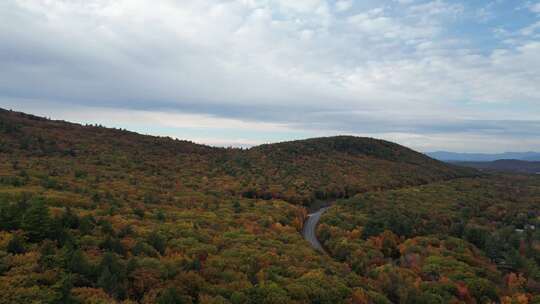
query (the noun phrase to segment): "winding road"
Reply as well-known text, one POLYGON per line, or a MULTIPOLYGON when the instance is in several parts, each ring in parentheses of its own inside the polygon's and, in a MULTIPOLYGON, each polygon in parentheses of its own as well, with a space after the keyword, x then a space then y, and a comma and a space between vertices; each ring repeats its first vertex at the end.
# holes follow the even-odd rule
POLYGON ((321 216, 329 207, 324 207, 313 213, 309 214, 307 219, 304 224, 302 232, 303 237, 308 241, 309 241, 313 248, 323 253, 325 253, 324 249, 317 238, 316 233, 316 228, 321 216))

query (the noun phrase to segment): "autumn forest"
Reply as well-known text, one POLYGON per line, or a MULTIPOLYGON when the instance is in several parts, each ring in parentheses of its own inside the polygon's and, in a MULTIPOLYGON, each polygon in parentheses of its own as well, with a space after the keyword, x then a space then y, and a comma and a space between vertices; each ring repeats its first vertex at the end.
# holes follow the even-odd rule
POLYGON ((211 147, 165 137, 156 137, 95 125, 81 125, 0 109, 0 303, 222 303, 245 304, 303 303, 540 303, 540 175, 488 173, 437 161, 403 146, 377 139, 342 136, 269 144, 246 149, 211 147), (309 211, 319 205, 329 205, 315 231, 325 251, 315 250, 301 235, 309 211))

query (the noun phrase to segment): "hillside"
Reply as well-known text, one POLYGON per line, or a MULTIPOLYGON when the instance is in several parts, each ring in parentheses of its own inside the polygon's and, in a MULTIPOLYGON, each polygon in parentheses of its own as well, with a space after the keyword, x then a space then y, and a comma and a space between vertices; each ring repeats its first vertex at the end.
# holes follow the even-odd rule
POLYGON ((246 197, 268 198, 273 197, 282 198, 290 202, 308 204, 314 199, 326 200, 333 198, 348 197, 360 192, 377 189, 385 189, 425 183, 475 174, 473 171, 435 161, 421 154, 399 145, 376 139, 345 136, 319 138, 259 146, 245 151, 230 151, 217 166, 225 169, 224 173, 241 178, 243 193, 246 197))
MULTIPOLYGON (((124 176, 116 182, 125 181, 127 173, 145 179, 168 177, 167 181, 160 181, 167 184, 174 180, 177 190, 202 193, 218 192, 222 195, 242 195, 249 198, 281 198, 294 203, 307 205, 315 199, 346 197, 372 189, 392 188, 475 174, 470 170, 441 163, 404 147, 384 141, 366 138, 344 137, 322 138, 260 146, 248 150, 213 148, 184 141, 141 135, 126 131, 93 126, 85 126, 59 121, 52 121, 30 115, 5 111, 0 111, 2 135, 0 149, 7 157, 24 156, 25 160, 47 158, 71 167, 76 161, 78 168, 96 172, 106 168, 101 174, 110 171, 124 172, 124 176)), ((154 190, 171 195, 172 186, 154 190)))
POLYGON ((514 172, 530 174, 540 174, 540 161, 529 161, 509 159, 501 159, 496 161, 486 162, 456 162, 455 164, 468 167, 475 168, 481 170, 499 171, 510 172, 514 172))
MULTIPOLYGON (((259 146, 247 150, 215 148, 184 141, 141 135, 128 131, 49 120, 21 113, 0 110, 0 288, 3 292, 0 303, 386 303, 398 301, 405 303, 444 303, 443 297, 472 303, 502 297, 533 296, 537 277, 514 266, 518 282, 528 282, 512 289, 503 282, 506 275, 475 240, 449 232, 448 225, 460 218, 460 208, 466 207, 472 215, 464 227, 479 224, 484 229, 513 225, 526 228, 537 220, 538 183, 536 179, 499 176, 482 176, 475 170, 445 164, 404 147, 381 140, 343 136, 311 139, 259 146), (306 218, 306 206, 317 200, 331 200, 344 198, 325 215, 318 233, 332 255, 323 255, 312 249, 299 233, 306 218), (421 239, 435 235, 468 270, 444 283, 447 275, 438 268, 448 264, 427 265, 421 250, 436 250, 429 259, 438 259, 442 251, 421 239), (404 267, 407 254, 395 254, 405 249, 419 253, 417 265, 404 267), (481 211, 490 208, 491 201, 497 203, 489 212, 498 222, 487 222, 481 211), (366 214, 374 214, 371 233, 365 232, 366 214), (403 232, 388 223, 388 213, 404 226, 403 232), (417 195, 422 199, 407 199, 407 195, 417 195), (403 266, 395 273, 392 265, 403 266)), ((534 234, 524 245, 524 263, 534 263, 538 236, 534 234)))
POLYGON ((540 178, 532 176, 506 175, 491 175, 478 178, 467 178, 381 192, 360 194, 348 200, 340 201, 324 215, 318 231, 319 237, 332 256, 350 266, 356 273, 365 276, 370 285, 380 286, 387 291, 386 296, 394 303, 403 303, 423 292, 431 299, 428 303, 489 303, 493 302, 512 303, 536 303, 540 298, 540 258, 539 254, 540 234, 538 230, 540 223, 540 178))

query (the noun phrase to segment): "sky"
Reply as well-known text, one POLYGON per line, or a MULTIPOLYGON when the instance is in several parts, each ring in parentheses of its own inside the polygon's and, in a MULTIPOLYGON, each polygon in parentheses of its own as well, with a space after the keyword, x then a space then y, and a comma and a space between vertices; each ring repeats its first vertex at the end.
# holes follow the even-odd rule
POLYGON ((343 134, 374 137, 394 141, 420 151, 491 152, 540 150, 540 1, 495 0, 491 1, 395 0, 82 0, 1 0, 0 5, 0 107, 65 120, 124 128, 146 134, 169 136, 217 146, 250 146, 271 142, 343 134))

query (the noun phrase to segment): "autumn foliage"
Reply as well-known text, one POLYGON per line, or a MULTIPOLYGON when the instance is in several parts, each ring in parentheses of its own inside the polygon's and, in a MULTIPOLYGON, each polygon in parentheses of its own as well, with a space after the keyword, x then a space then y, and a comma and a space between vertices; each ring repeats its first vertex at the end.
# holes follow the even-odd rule
POLYGON ((404 147, 380 140, 342 136, 259 146, 251 149, 214 148, 174 139, 145 136, 123 130, 73 124, 0 109, 0 303, 380 303, 533 303, 539 293, 538 264, 537 209, 540 185, 538 178, 515 176, 482 176, 473 170, 446 165, 404 147), (340 199, 323 217, 317 233, 331 256, 314 251, 299 233, 307 214, 306 207, 317 201, 332 201, 340 199))

